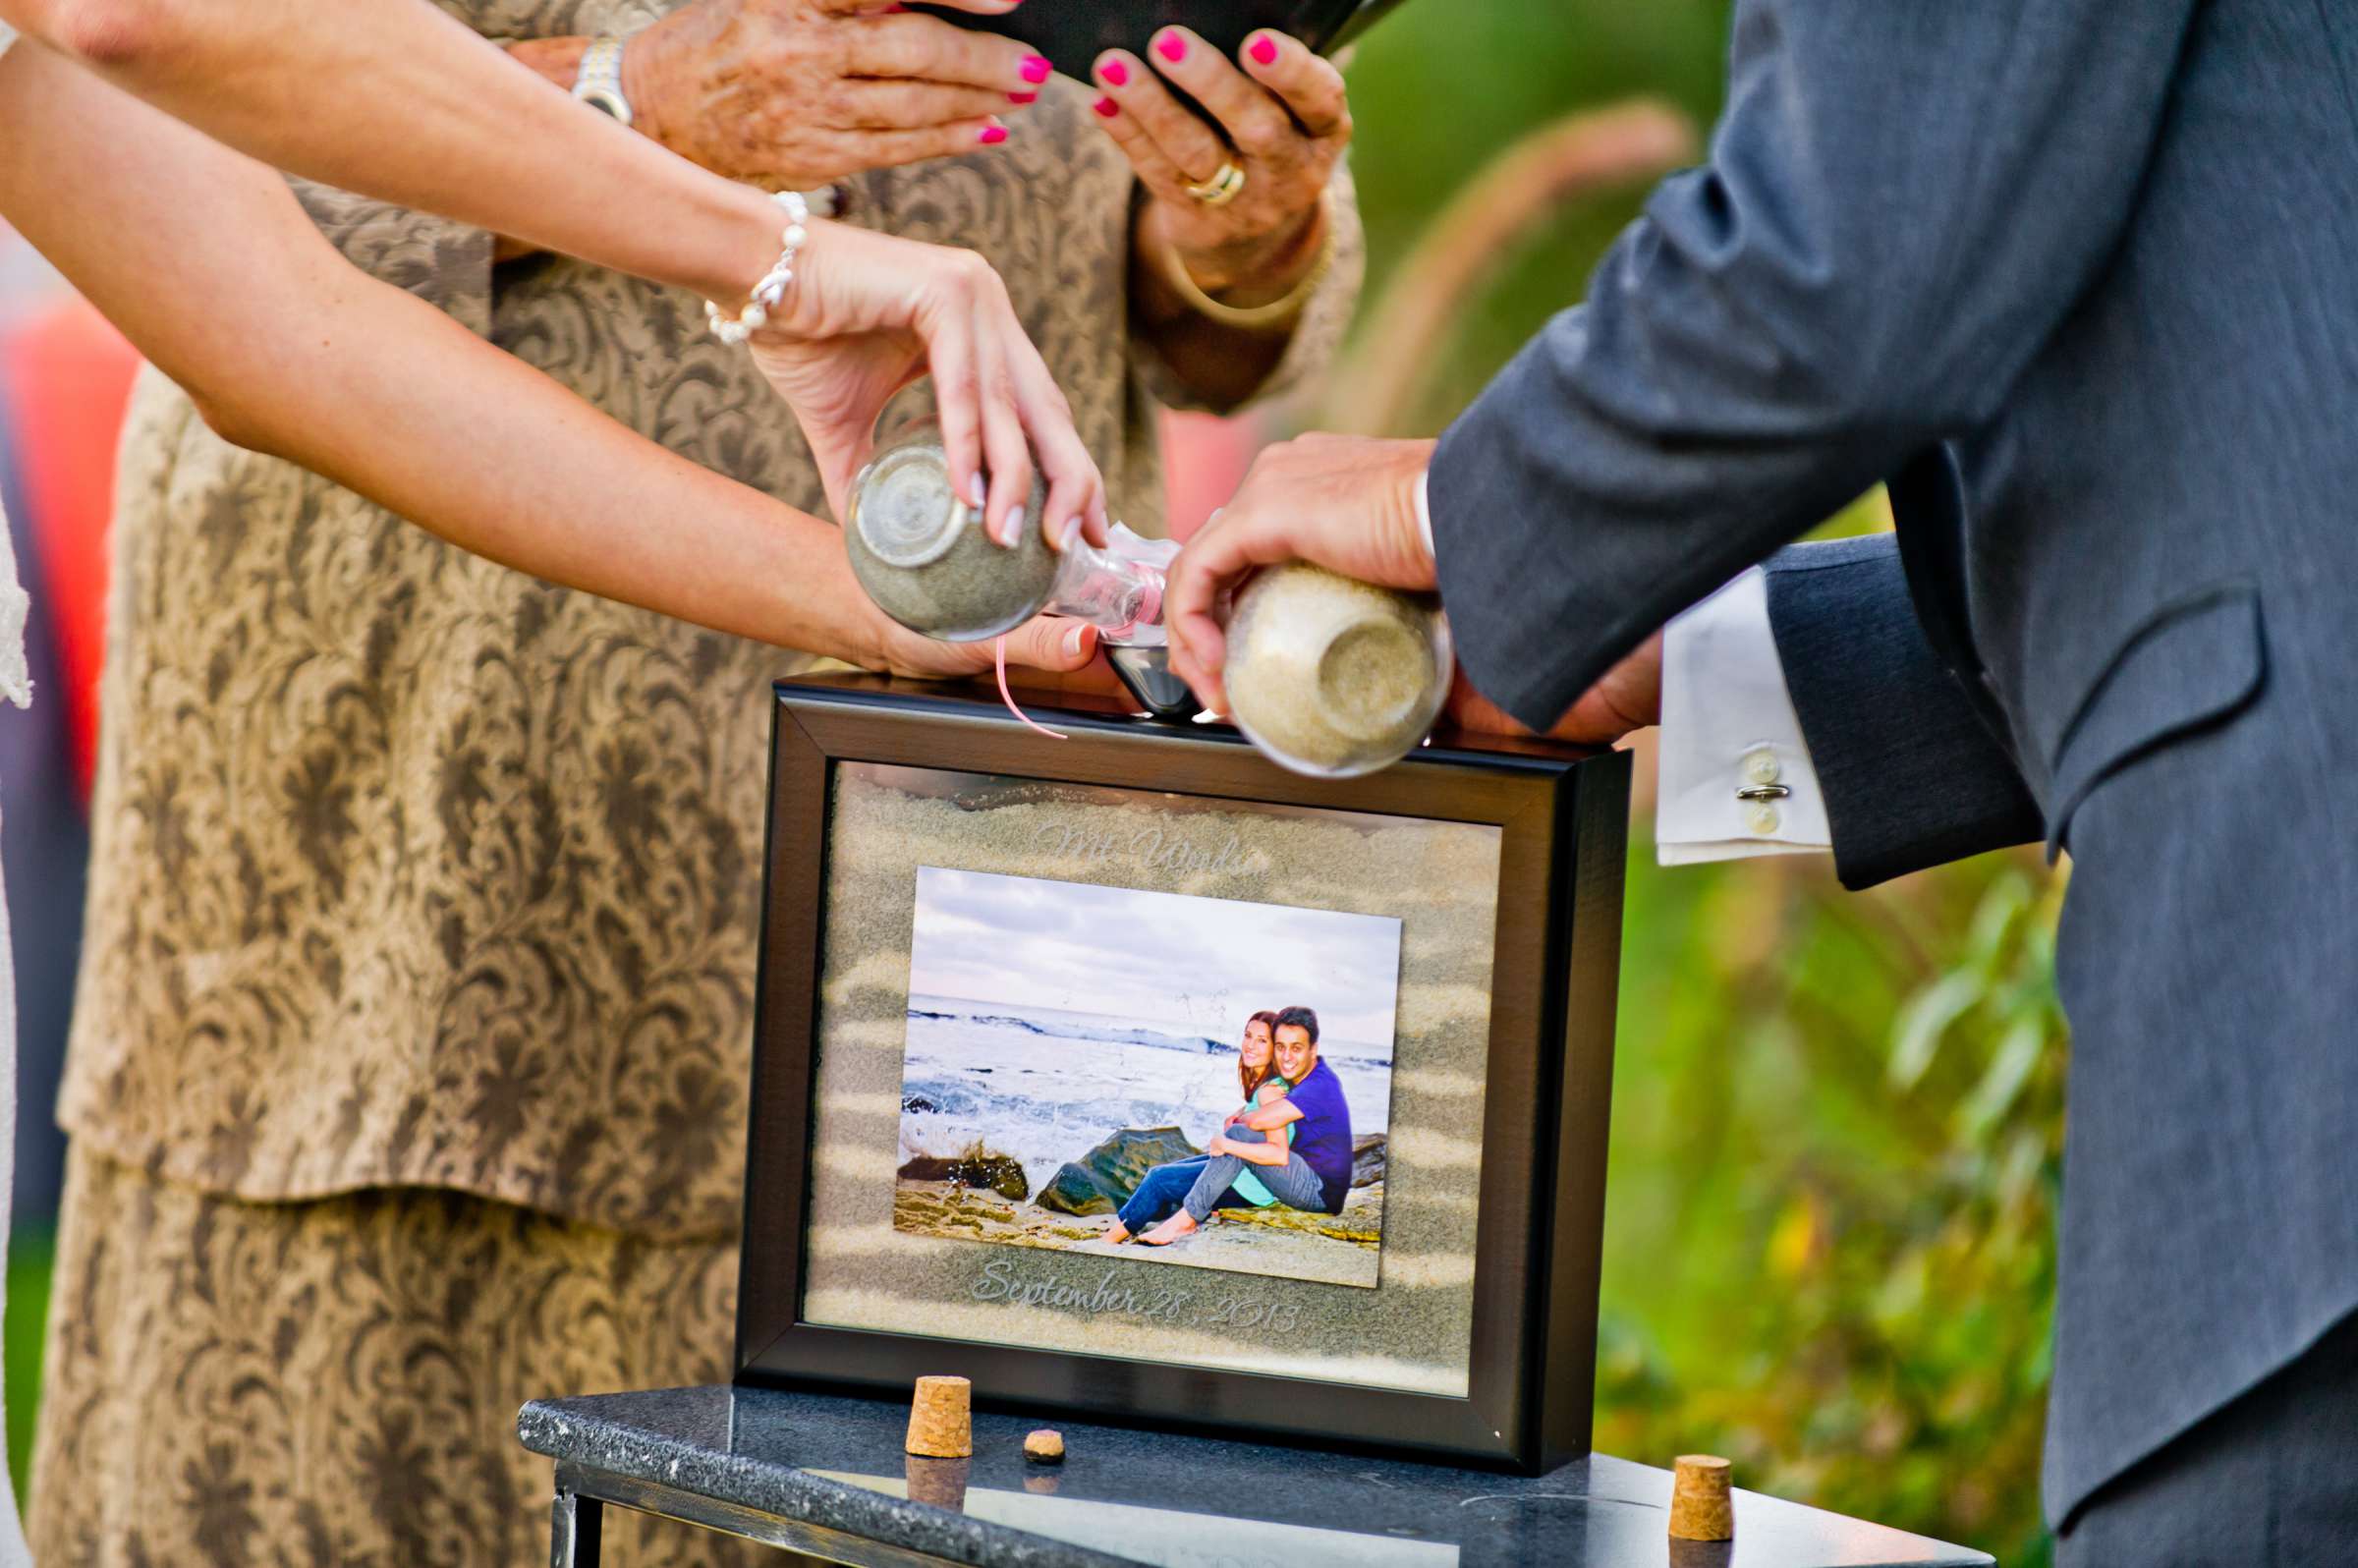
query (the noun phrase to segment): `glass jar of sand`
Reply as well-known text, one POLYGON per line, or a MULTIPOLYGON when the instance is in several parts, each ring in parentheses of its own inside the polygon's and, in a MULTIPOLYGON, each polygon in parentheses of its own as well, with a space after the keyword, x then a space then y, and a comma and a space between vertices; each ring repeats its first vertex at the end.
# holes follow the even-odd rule
MULTIPOLYGON (((1098 626, 1134 693, 1159 717, 1185 717, 1195 711, 1182 684, 1169 674, 1160 627, 1165 555, 1142 559, 1143 541, 1130 536, 1131 553, 1098 549, 1077 538, 1061 553, 1049 549, 1037 523, 1010 548, 989 540, 979 509, 958 497, 938 432, 926 427, 885 447, 855 480, 845 531, 855 576, 881 610, 911 630, 945 642, 974 642, 998 637, 1043 612, 1073 616, 1098 626)), ((1237 594, 1228 624, 1227 689, 1234 721, 1250 741, 1279 765, 1310 776, 1346 777, 1376 771, 1404 756, 1425 739, 1445 701, 1454 667, 1447 626, 1435 598, 1376 588, 1308 565, 1262 570, 1237 594)), ((1025 516, 1038 520, 1044 496, 1037 482, 1025 516)))
POLYGON ((1015 546, 998 546, 985 533, 982 509, 966 504, 955 491, 938 430, 927 426, 885 447, 855 478, 845 531, 854 575, 877 606, 905 628, 944 642, 977 642, 1003 635, 1042 612, 1085 618, 1109 634, 1159 621, 1162 572, 1151 565, 1107 554, 1077 538, 1061 553, 1050 549, 1039 525, 1045 492, 1037 479, 1024 507, 1027 523, 1015 546))
POLYGON ((1373 587, 1304 563, 1259 571, 1239 592, 1228 620, 1225 682, 1231 716, 1247 738, 1281 766, 1315 777, 1348 777, 1373 772, 1399 760, 1423 743, 1446 700, 1455 665, 1447 625, 1436 598, 1373 587))

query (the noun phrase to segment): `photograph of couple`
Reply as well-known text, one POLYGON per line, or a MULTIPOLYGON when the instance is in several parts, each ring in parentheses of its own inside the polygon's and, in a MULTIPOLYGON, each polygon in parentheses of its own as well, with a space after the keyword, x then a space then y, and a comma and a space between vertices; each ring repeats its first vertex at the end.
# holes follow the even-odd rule
POLYGON ((904 1059, 895 1230, 960 1240, 1107 1255, 1373 1288, 1377 1283, 1401 931, 1398 919, 924 867, 919 875, 904 1059))
POLYGON ((1206 1153, 1152 1167, 1120 1211, 1104 1240, 1167 1247, 1198 1231, 1218 1209, 1247 1206, 1265 1210, 1278 1204, 1308 1212, 1340 1213, 1353 1180, 1352 1131, 1347 1097, 1331 1068, 1317 1058, 1319 1024, 1315 1010, 1292 1005, 1279 1011, 1256 1012, 1247 1022, 1237 1063, 1243 1101, 1207 1144, 1206 1153))

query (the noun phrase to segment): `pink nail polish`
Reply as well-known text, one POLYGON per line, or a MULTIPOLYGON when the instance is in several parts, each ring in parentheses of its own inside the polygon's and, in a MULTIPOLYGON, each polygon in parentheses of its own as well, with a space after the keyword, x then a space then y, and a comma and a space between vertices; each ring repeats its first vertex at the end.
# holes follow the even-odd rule
POLYGON ((985 145, 994 145, 1002 143, 1007 140, 1009 133, 1004 126, 994 124, 984 127, 980 134, 979 141, 985 145))
POLYGON ((1156 43, 1157 51, 1167 60, 1175 63, 1184 60, 1187 54, 1187 44, 1184 38, 1174 31, 1163 35, 1156 43))
POLYGON ((1029 105, 1037 102, 1039 93, 1032 91, 1022 91, 1020 92, 1011 92, 1007 95, 1011 103, 1018 105, 1029 105))
POLYGON ((1021 73, 1025 81, 1036 84, 1044 83, 1052 73, 1052 63, 1044 57, 1035 55, 1027 57, 1022 63, 1021 73))
POLYGON ((1095 113, 1101 118, 1108 119, 1116 117, 1120 113, 1118 104, 1109 96, 1100 96, 1093 105, 1095 113))
POLYGON ((1129 81, 1129 74, 1125 65, 1120 60, 1112 60, 1105 63, 1102 69, 1103 80, 1115 86, 1125 86, 1129 81))
POLYGON ((1266 66, 1274 63, 1278 54, 1278 47, 1274 39, 1264 33, 1255 37, 1250 46, 1250 52, 1253 59, 1262 65, 1266 66))

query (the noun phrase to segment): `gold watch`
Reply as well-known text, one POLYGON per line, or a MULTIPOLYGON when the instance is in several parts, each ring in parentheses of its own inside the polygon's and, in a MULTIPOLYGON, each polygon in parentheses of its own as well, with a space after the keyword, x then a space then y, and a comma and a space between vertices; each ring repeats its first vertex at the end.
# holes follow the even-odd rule
POLYGON ((608 115, 627 128, 633 123, 633 111, 623 90, 621 76, 622 57, 626 40, 623 36, 608 34, 594 37, 583 54, 572 90, 574 97, 608 115))

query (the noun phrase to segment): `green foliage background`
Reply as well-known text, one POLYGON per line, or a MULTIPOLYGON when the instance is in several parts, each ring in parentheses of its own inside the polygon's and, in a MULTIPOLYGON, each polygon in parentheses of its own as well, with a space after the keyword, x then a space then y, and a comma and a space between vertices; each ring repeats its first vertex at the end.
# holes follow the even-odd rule
MULTIPOLYGON (((1742 1484, 1990 1549, 2011 1565, 2048 1559, 2036 1485, 2049 1353, 2065 1044, 2050 975, 2059 880, 2030 853, 1995 856, 1851 896, 1818 857, 1658 870, 1642 809, 1633 827, 1608 1197, 1597 1438, 1599 1449, 1663 1465, 1679 1451, 1721 1451, 1736 1460, 1742 1484)), ((1719 0, 1422 0, 1366 38, 1351 66, 1360 193, 1371 236, 1371 301, 1457 190, 1515 140, 1566 114, 1645 95, 1710 124, 1722 87, 1728 7, 1719 0)), ((1409 427, 1438 429, 1554 310, 1577 301, 1603 247, 1636 214, 1643 192, 1625 191, 1577 201, 1507 257, 1435 364, 1409 427)), ((1828 526, 1850 532, 1883 521, 1877 497, 1828 526)))

